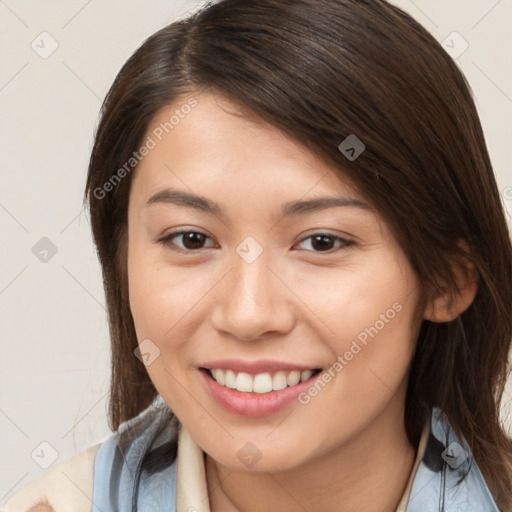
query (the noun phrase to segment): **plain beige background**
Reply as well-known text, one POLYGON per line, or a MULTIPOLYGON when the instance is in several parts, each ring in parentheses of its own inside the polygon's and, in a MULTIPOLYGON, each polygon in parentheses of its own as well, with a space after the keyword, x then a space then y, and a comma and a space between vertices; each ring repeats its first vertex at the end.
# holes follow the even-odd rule
MULTIPOLYGON (((109 345, 100 269, 94 251, 87 216, 80 213, 89 153, 100 104, 120 67, 147 36, 201 4, 195 1, 177 0, 130 1, 112 0, 34 1, 0 0, 1 67, 0 74, 1 185, 0 190, 1 255, 0 278, 1 343, 0 372, 0 425, 1 439, 0 502, 39 475, 48 464, 54 463, 106 438, 109 433, 106 420, 106 402, 109 378, 109 345)), ((415 16, 450 51, 465 73, 474 92, 505 207, 512 215, 512 173, 510 163, 510 142, 512 138, 512 59, 509 21, 512 17, 512 0, 401 0, 393 2, 415 16)), ((511 392, 502 413, 512 435, 511 392)))

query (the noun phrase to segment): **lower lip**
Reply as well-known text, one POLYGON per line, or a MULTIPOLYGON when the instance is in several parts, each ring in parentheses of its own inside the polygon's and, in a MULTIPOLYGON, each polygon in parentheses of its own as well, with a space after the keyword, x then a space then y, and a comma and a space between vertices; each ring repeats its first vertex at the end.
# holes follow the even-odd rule
POLYGON ((221 385, 212 378, 207 371, 201 369, 200 372, 202 378, 214 399, 227 411, 242 416, 256 418, 273 414, 283 409, 295 401, 298 402, 297 398, 300 393, 308 389, 320 373, 297 385, 266 393, 250 393, 242 392, 221 385))

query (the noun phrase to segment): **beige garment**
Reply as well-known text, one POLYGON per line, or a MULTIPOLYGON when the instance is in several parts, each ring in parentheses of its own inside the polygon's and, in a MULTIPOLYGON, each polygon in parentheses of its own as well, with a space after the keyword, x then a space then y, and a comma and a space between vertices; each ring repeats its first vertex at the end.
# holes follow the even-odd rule
POLYGON ((0 507, 0 512, 90 512, 92 508, 94 473, 94 461, 101 442, 63 461, 52 466, 46 470, 9 499, 6 504, 0 507))
MULTIPOLYGON (((101 443, 93 446, 66 460, 52 466, 18 492, 4 505, 0 507, 0 512, 91 512, 92 507, 94 476, 94 460, 101 443)), ((177 512, 210 512, 204 464, 204 453, 189 435, 187 429, 181 425, 178 447, 177 476, 177 512)), ((416 472, 425 451, 431 425, 426 424, 421 437, 416 458, 406 488, 396 512, 405 512, 416 472)))
POLYGON ((411 490, 417 470, 420 464, 425 452, 430 433, 430 420, 425 425, 420 439, 416 457, 412 470, 403 495, 396 512, 405 512, 410 499, 410 494, 411 490))
MULTIPOLYGON (((204 453, 190 436, 186 429, 182 424, 178 444, 177 479, 176 499, 177 507, 176 512, 210 512, 204 461, 204 453)), ((396 512, 405 512, 407 507, 413 482, 420 463, 424 455, 430 431, 430 422, 427 422, 424 427, 413 466, 407 485, 396 512)))

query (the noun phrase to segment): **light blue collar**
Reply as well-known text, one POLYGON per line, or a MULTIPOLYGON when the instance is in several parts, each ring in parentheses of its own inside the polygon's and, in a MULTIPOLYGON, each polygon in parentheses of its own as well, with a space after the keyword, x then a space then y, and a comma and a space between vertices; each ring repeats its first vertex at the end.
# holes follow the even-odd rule
POLYGON ((406 512, 500 512, 471 453, 465 440, 460 440, 450 425, 444 413, 438 408, 434 408, 431 417, 431 430, 425 452, 414 479, 406 512))
MULTIPOLYGON (((152 404, 138 416, 120 426, 118 430, 101 445, 96 455, 94 469, 93 507, 92 512, 132 512, 136 486, 135 477, 139 471, 140 477, 137 505, 137 512, 176 512, 176 478, 177 460, 150 474, 146 469, 140 471, 141 462, 145 455, 154 453, 155 448, 172 458, 176 447, 171 448, 178 435, 179 423, 161 397, 157 395, 152 404)), ((442 411, 434 407, 431 418, 431 430, 424 455, 415 475, 406 512, 500 512, 493 499, 480 471, 472 457, 465 441, 459 440, 442 411)))

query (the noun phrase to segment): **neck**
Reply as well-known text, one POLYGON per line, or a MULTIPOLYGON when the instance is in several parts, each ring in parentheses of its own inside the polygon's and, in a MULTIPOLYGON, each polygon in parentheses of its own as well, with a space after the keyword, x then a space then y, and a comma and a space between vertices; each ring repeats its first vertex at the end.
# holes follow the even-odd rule
POLYGON ((389 404, 388 408, 349 441, 335 448, 328 453, 287 471, 264 473, 233 471, 217 463, 207 455, 206 470, 207 483, 210 494, 210 512, 245 512, 278 510, 282 512, 303 512, 307 510, 321 510, 325 512, 353 512, 370 509, 374 512, 388 512, 396 510, 404 492, 414 463, 416 448, 409 443, 403 424, 403 405, 400 409, 389 404))

